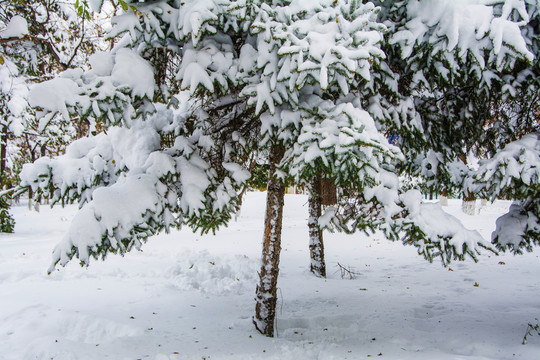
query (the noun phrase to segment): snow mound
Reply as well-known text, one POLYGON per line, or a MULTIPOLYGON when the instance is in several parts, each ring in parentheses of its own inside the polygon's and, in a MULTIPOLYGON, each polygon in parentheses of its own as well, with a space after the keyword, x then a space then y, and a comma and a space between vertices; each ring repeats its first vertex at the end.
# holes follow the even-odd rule
MULTIPOLYGON (((11 315, 0 320, 0 333, 9 334, 6 350, 11 350, 17 354, 13 359, 79 359, 71 345, 76 344, 80 346, 111 343, 123 338, 130 338, 144 335, 143 329, 101 317, 70 311, 64 311, 40 304, 19 309, 11 315), (25 343, 25 347, 15 349, 17 343, 25 343)), ((1 354, 0 358, 4 359, 1 354)))
POLYGON ((8 23, 6 28, 0 31, 0 38, 6 39, 13 38, 20 38, 28 34, 28 24, 26 20, 22 17, 18 15, 12 17, 8 23))
POLYGON ((184 291, 193 290, 197 290, 203 293, 222 294, 241 293, 245 291, 252 291, 253 285, 257 280, 258 261, 242 255, 220 257, 210 254, 207 250, 200 252, 187 251, 181 259, 166 272, 166 276, 170 277, 170 281, 173 286, 184 291))
POLYGON ((82 315, 80 316, 67 318, 60 323, 60 327, 66 331, 66 339, 78 342, 82 342, 90 344, 102 343, 111 341, 117 338, 140 336, 144 333, 142 329, 126 325, 105 319, 82 315))

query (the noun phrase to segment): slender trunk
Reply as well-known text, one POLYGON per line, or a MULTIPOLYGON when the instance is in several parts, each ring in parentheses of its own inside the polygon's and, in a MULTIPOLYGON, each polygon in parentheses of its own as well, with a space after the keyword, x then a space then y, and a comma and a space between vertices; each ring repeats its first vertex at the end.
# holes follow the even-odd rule
POLYGON ((462 205, 462 210, 465 214, 470 215, 475 215, 476 209, 476 198, 474 194, 469 193, 465 193, 463 194, 462 205))
POLYGON ((28 191, 28 209, 29 211, 32 210, 32 206, 33 192, 32 188, 30 187, 28 191))
POLYGON ((310 271, 318 277, 326 277, 326 270, 324 254, 323 234, 318 222, 321 215, 322 201, 321 195, 322 191, 321 186, 321 176, 317 176, 310 182, 310 190, 308 203, 309 205, 309 218, 308 222, 309 234, 310 264, 310 271))
MULTIPOLYGON (((471 215, 475 215, 476 209, 476 198, 474 194, 469 192, 468 189, 465 189, 462 199, 462 211, 466 214, 471 215)), ((459 157, 463 163, 467 165, 467 159, 466 155, 461 155, 459 157)))
POLYGON ((282 145, 273 145, 270 150, 269 160, 270 164, 268 183, 265 222, 265 228, 263 241, 262 264, 259 274, 260 282, 256 289, 256 302, 255 315, 253 318, 253 322, 257 330, 268 337, 274 337, 274 330, 275 314, 277 299, 277 282, 279 271, 279 259, 281 248, 281 239, 282 219, 285 187, 282 181, 275 176, 276 165, 281 161, 284 153, 284 149, 282 145))
POLYGON ((444 189, 443 190, 440 198, 440 202, 441 206, 448 206, 448 192, 446 188, 444 189))
POLYGON ((8 137, 8 127, 7 125, 3 125, 0 142, 1 142, 0 147, 0 189, 4 187, 7 175, 6 172, 7 145, 8 137))

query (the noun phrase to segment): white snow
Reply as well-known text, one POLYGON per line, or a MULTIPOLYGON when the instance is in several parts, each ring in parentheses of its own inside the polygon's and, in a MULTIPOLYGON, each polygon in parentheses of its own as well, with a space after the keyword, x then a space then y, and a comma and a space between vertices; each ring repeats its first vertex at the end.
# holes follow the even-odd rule
POLYGON ((132 91, 133 95, 142 97, 146 96, 152 99, 155 86, 153 69, 149 63, 135 52, 126 48, 121 48, 116 54, 114 68, 113 66, 111 75, 114 86, 128 86, 132 91))
POLYGON ((111 74, 114 64, 114 59, 111 53, 104 52, 96 52, 89 57, 89 63, 94 73, 98 76, 107 76, 111 74))
MULTIPOLYGON (((271 339, 259 335, 251 324, 261 247, 266 193, 247 193, 239 220, 214 236, 194 234, 188 229, 151 238, 141 252, 130 253, 123 257, 111 255, 105 262, 93 261, 88 268, 81 268, 74 262, 47 277, 46 271, 51 259, 51 250, 66 231, 76 211, 75 207, 49 209, 42 205, 41 213, 29 212, 24 202, 12 208, 17 223, 15 234, 0 234, 0 360, 52 359, 59 360, 145 359, 156 360, 191 359, 347 359, 456 360, 536 359, 540 351, 540 336, 530 336, 527 345, 520 345, 528 323, 540 317, 539 251, 523 255, 479 256, 479 262, 452 263, 449 268, 427 262, 417 255, 415 249, 386 241, 378 234, 368 238, 364 235, 324 234, 328 279, 315 278, 309 271, 307 195, 286 195, 277 316, 278 337, 271 339), (355 280, 341 279, 337 262, 358 273, 355 280)), ((461 200, 451 199, 446 210, 487 239, 495 228, 495 218, 508 211, 510 202, 498 201, 483 208, 479 215, 468 216, 461 214, 461 200)))
POLYGON ((16 16, 13 16, 7 24, 6 28, 0 30, 0 38, 6 39, 15 38, 20 38, 28 34, 28 25, 27 20, 17 14, 16 16))
POLYGON ((73 80, 66 78, 56 78, 34 85, 31 89, 28 98, 29 104, 33 107, 39 107, 54 113, 55 112, 60 112, 66 121, 70 121, 69 113, 66 105, 74 106, 80 98, 79 94, 80 90, 77 84, 73 80))
POLYGON ((89 0, 88 3, 93 11, 97 12, 101 11, 101 9, 103 4, 103 0, 89 0))
MULTIPOLYGON (((407 3, 408 12, 411 17, 403 29, 394 34, 391 41, 402 43, 402 57, 405 58, 411 55, 414 43, 428 40, 434 44, 433 55, 443 49, 448 50, 459 49, 459 57, 464 59, 469 51, 474 56, 482 68, 486 65, 482 52, 492 49, 497 58, 497 65, 499 68, 509 48, 530 61, 535 57, 527 47, 525 41, 521 35, 520 28, 529 21, 529 17, 525 10, 525 5, 523 1, 504 1, 503 13, 498 17, 492 6, 496 3, 495 1, 473 0, 435 0, 424 2, 417 0, 412 0, 407 3), (510 15, 515 9, 521 16, 521 21, 513 22, 510 15)), ((457 67, 457 63, 452 62, 452 68, 457 67)), ((441 70, 449 70, 444 68, 441 64, 441 70)))

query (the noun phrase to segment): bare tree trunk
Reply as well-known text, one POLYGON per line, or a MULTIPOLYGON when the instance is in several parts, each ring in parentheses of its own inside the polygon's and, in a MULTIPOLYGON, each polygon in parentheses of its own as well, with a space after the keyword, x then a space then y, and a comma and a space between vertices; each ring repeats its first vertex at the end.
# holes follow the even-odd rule
POLYGON ((464 193, 463 195, 462 204, 462 210, 465 214, 470 215, 475 215, 476 211, 476 198, 474 194, 468 193, 469 194, 464 193))
POLYGON ((0 187, 2 190, 5 184, 7 174, 6 173, 7 146, 8 136, 8 127, 7 125, 3 125, 0 141, 1 142, 0 147, 0 187))
MULTIPOLYGON (((462 201, 462 211, 466 214, 471 215, 475 215, 476 209, 476 198, 474 194, 468 192, 470 191, 466 190, 463 192, 462 201)), ((463 163, 467 165, 467 159, 466 155, 461 155, 459 157, 463 163)))
POLYGON ((32 210, 32 206, 33 192, 32 188, 30 187, 28 191, 28 210, 30 211, 32 210))
POLYGON ((440 202, 441 206, 448 206, 448 192, 446 188, 444 189, 443 190, 440 198, 440 202))
POLYGON ((324 247, 322 231, 319 226, 319 218, 321 215, 322 202, 321 195, 322 190, 321 187, 321 176, 317 176, 310 182, 310 188, 308 204, 309 204, 309 217, 308 221, 309 235, 310 263, 310 271, 318 277, 326 277, 326 270, 324 254, 324 247))
POLYGON ((282 181, 275 176, 276 165, 280 162, 284 154, 284 147, 280 144, 271 146, 269 157, 270 166, 269 173, 267 195, 267 202, 265 220, 265 228, 263 241, 262 264, 259 274, 260 282, 256 289, 256 302, 255 315, 253 318, 253 322, 257 330, 268 337, 274 337, 274 330, 275 314, 277 299, 277 282, 279 271, 279 259, 281 248, 281 239, 282 219, 285 187, 282 181))

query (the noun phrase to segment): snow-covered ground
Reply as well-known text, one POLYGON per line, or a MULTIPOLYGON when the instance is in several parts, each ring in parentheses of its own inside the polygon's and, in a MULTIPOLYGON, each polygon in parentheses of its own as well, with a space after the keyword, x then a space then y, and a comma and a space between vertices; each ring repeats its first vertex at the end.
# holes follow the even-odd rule
MULTIPOLYGON (((453 263, 448 270, 437 263, 430 264, 417 255, 414 248, 384 240, 379 236, 325 234, 328 279, 315 278, 308 272, 307 197, 302 195, 286 195, 277 324, 279 337, 271 339, 258 335, 251 323, 261 244, 265 193, 248 193, 240 219, 214 236, 194 234, 187 229, 153 238, 143 247, 143 252, 134 252, 125 257, 111 256, 105 262, 95 261, 87 268, 81 268, 75 261, 51 276, 46 275, 52 249, 67 229, 76 207, 50 209, 42 205, 41 213, 29 212, 24 205, 14 207, 12 211, 17 222, 15 235, 0 234, 0 360, 46 359, 62 360, 73 359, 172 359, 363 359, 372 358, 429 360, 462 359, 540 359, 540 336, 530 336, 528 345, 521 345, 528 323, 540 317, 539 250, 522 256, 484 254, 478 262, 453 263), (358 273, 355 279, 341 278, 338 263, 358 273)), ((450 200, 448 211, 462 219, 467 227, 477 229, 488 239, 496 217, 508 208, 509 202, 499 202, 482 209, 479 215, 468 216, 461 213, 459 200, 450 200)))

